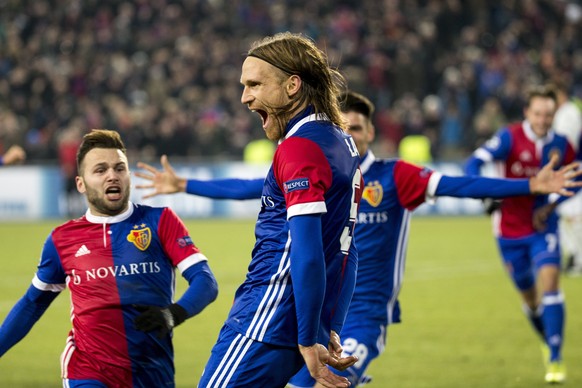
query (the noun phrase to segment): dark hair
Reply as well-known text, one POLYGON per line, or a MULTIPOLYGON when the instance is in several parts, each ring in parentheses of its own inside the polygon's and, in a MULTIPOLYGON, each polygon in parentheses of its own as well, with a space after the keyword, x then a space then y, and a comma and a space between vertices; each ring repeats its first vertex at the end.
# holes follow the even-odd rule
POLYGON ((294 99, 286 106, 280 109, 284 111, 304 103, 311 104, 314 108, 315 113, 325 113, 333 123, 345 129, 346 123, 342 116, 336 96, 339 94, 340 90, 345 88, 345 79, 337 70, 330 68, 325 53, 317 47, 312 40, 300 34, 294 34, 287 31, 263 38, 253 43, 247 54, 262 60, 276 67, 288 76, 293 75, 299 76, 303 82, 301 89, 294 99))
POLYGON ((536 85, 538 86, 531 87, 528 91, 526 97, 526 107, 530 107, 529 106, 533 98, 537 97, 548 98, 552 99, 557 104, 557 94, 554 85, 536 85))
POLYGON ((347 91, 340 94, 338 99, 340 106, 342 112, 347 112, 351 111, 359 113, 363 115, 368 119, 371 120, 375 110, 375 106, 369 99, 362 95, 358 93, 351 91, 347 91))
POLYGON ((126 148, 118 132, 113 130, 99 129, 92 129, 90 132, 84 135, 81 145, 79 147, 76 158, 77 162, 77 168, 80 174, 81 169, 81 165, 87 153, 94 148, 115 149, 121 150, 126 155, 126 148))

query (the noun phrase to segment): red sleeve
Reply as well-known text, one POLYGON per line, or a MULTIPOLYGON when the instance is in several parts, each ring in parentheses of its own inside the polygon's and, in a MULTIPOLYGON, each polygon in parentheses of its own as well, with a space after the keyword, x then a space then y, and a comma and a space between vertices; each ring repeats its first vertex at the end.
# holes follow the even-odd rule
POLYGON ((394 166, 394 181, 399 201, 402 206, 409 210, 413 210, 426 201, 426 192, 430 176, 432 175, 433 171, 427 168, 420 167, 398 159, 394 166))
MULTIPOLYGON (((280 144, 274 156, 273 169, 276 180, 285 197, 287 209, 295 205, 320 203, 324 206, 324 195, 331 185, 332 179, 332 172, 328 161, 320 147, 313 141, 298 137, 291 137, 280 144)), ((298 213, 305 214, 319 212, 306 209, 298 213)), ((317 206, 311 210, 321 210, 321 206, 317 206)))
POLYGON ((176 266, 185 259, 192 255, 200 252, 190 237, 188 231, 183 223, 171 208, 164 208, 160 218, 160 221, 158 227, 158 235, 168 258, 170 259, 174 266, 176 266))

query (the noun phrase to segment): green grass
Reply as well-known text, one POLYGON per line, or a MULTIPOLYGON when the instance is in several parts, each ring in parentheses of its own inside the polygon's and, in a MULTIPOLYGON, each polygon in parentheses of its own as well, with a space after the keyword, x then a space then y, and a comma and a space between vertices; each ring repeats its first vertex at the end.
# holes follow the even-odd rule
MULTIPOLYGON (((369 388, 398 387, 543 387, 543 366, 538 342, 522 313, 518 297, 502 269, 487 218, 413 218, 405 280, 401 296, 404 323, 389 327, 386 352, 371 364, 369 373, 374 379, 369 388)), ((196 243, 210 259, 210 264, 219 282, 220 292, 218 299, 201 314, 176 329, 175 337, 176 387, 195 387, 219 330, 228 312, 236 288, 244 278, 254 240, 253 221, 215 220, 188 221, 187 224, 196 243)), ((0 359, 0 387, 60 387, 59 357, 69 328, 69 299, 66 292, 58 298, 25 339, 0 359)), ((4 319, 9 310, 30 284, 44 239, 57 222, 0 224, 0 320, 4 319)), ((568 368, 568 386, 582 386, 582 330, 582 278, 563 278, 562 283, 567 302, 567 328, 564 355, 568 368)), ((179 279, 178 295, 184 289, 185 281, 179 279)))

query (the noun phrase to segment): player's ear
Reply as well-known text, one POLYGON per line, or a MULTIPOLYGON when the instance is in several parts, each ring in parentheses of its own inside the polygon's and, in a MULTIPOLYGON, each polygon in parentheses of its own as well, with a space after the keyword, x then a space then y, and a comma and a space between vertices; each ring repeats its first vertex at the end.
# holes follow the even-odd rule
POLYGON ((76 185, 77 189, 79 193, 84 194, 86 191, 86 189, 84 181, 82 177, 78 176, 75 177, 76 185))
POLYGON ((375 126, 371 123, 369 123, 368 132, 367 137, 368 135, 368 142, 372 143, 371 142, 375 139, 375 126))
POLYGON ((300 89, 302 82, 301 78, 297 75, 291 75, 287 80, 285 89, 289 98, 291 98, 296 94, 297 94, 300 89))

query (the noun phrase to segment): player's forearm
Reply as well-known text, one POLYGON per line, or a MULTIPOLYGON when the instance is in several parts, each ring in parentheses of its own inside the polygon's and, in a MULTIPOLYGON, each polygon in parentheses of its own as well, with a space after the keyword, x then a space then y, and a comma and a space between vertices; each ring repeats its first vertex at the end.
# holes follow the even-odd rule
POLYGON ((26 336, 33 326, 43 314, 58 294, 50 291, 40 291, 31 285, 25 294, 15 305, 9 313, 0 328, 0 357, 5 353, 13 346, 26 336))
POLYGON ((337 305, 332 318, 331 329, 337 333, 341 333, 343 326, 353 294, 356 282, 357 274, 357 256, 355 244, 353 244, 346 259, 346 264, 344 270, 344 276, 342 280, 342 286, 337 305))
POLYGON ((528 179, 513 179, 493 178, 469 176, 452 177, 448 176, 442 176, 437 187, 435 196, 447 196, 463 198, 503 198, 513 196, 527 195, 531 194, 530 187, 528 179))
POLYGON ((199 314, 203 309, 215 300, 218 294, 218 285, 216 280, 206 261, 195 264, 184 271, 183 276, 189 281, 189 287, 176 303, 185 309, 189 317, 199 314))
POLYGON ((292 241, 291 254, 291 273, 298 325, 298 345, 310 346, 316 343, 319 330, 321 312, 325 293, 325 268, 321 230, 321 216, 317 215, 302 215, 292 217, 289 221, 292 241))
POLYGON ((186 193, 217 199, 235 199, 239 200, 250 199, 256 199, 261 198, 264 179, 260 178, 258 179, 219 179, 206 181, 202 180, 189 179, 186 184, 186 193))

